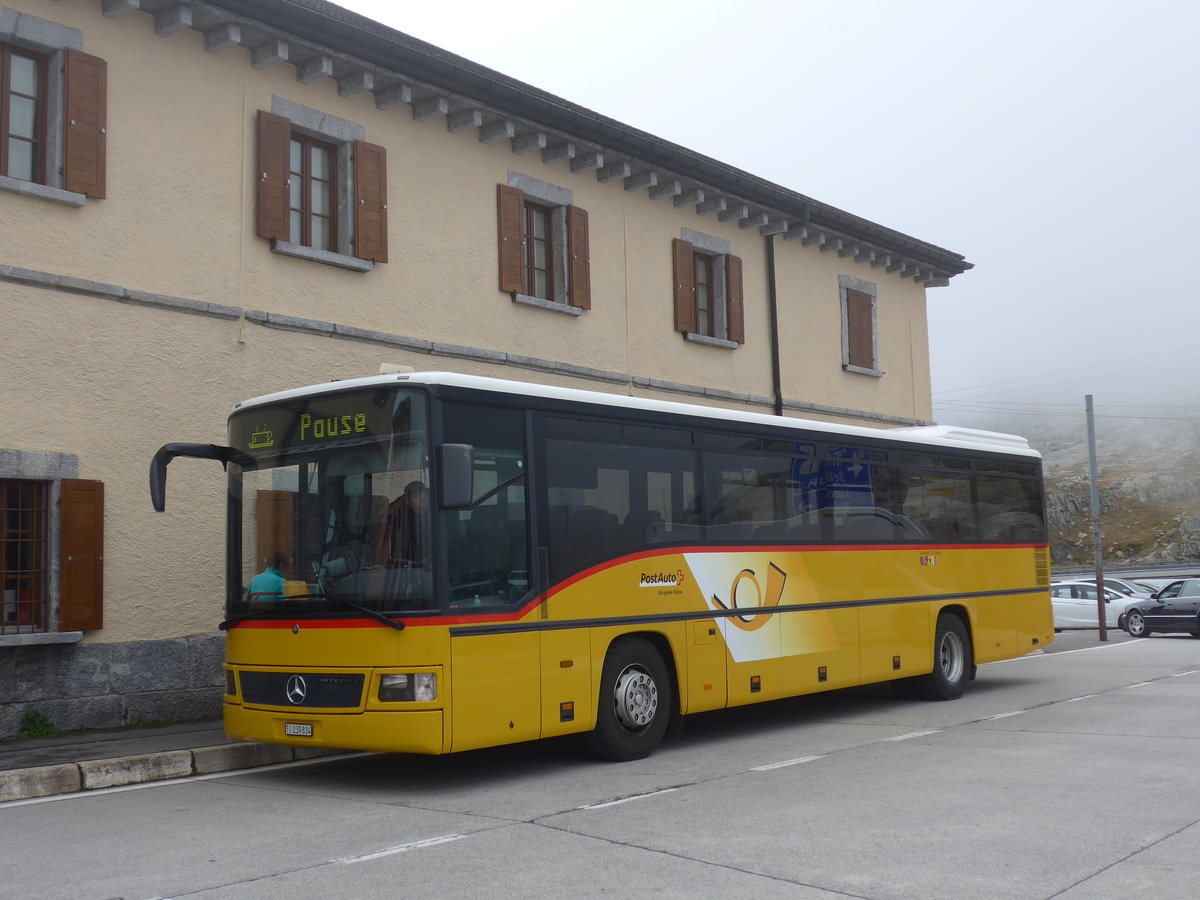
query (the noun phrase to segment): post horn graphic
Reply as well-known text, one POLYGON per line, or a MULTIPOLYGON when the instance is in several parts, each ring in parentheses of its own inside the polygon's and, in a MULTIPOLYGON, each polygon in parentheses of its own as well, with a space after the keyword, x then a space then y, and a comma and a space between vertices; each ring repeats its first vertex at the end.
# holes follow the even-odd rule
MULTIPOLYGON (((769 563, 765 597, 754 570, 747 568, 742 570, 734 577, 730 590, 730 605, 725 604, 715 593, 712 597, 713 602, 722 609, 760 609, 777 607, 780 603, 787 576, 785 572, 773 563, 769 563), (740 583, 747 579, 754 588, 756 603, 743 605, 738 603, 737 594, 740 583)), ((738 615, 731 617, 733 624, 745 631, 754 631, 764 627, 773 613, 756 613, 748 615, 738 615)))

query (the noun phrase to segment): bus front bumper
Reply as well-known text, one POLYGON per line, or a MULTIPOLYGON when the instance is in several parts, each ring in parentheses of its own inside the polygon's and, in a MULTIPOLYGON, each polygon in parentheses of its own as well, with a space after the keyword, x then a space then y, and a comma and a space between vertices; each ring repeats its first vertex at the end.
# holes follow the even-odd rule
POLYGON ((444 752, 443 712, 439 710, 373 711, 346 713, 320 713, 259 709, 226 702, 224 706, 224 728, 230 738, 300 747, 315 747, 384 752, 402 752, 424 754, 440 754, 444 752))

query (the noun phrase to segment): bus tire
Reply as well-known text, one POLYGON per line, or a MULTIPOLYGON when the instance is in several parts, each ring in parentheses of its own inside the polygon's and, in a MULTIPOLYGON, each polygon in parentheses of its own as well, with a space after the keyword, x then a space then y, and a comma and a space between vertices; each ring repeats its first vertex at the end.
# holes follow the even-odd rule
POLYGON ((608 648, 601 677, 596 727, 587 737, 589 751, 599 758, 614 761, 627 761, 646 757, 656 749, 665 734, 673 706, 671 680, 661 654, 650 642, 642 638, 633 637, 616 641, 608 648))
POLYGON ((918 685, 922 696, 930 700, 953 700, 962 696, 971 673, 973 664, 971 642, 966 626, 957 615, 945 613, 938 617, 934 645, 934 664, 932 673, 920 678, 918 685))

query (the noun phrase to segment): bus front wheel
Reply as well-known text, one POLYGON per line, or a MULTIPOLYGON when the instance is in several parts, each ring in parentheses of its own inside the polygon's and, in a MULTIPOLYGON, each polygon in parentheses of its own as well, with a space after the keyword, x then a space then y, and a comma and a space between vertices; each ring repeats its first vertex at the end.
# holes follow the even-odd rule
POLYGON ((964 692, 972 666, 972 655, 970 639, 966 627, 958 616, 951 614, 944 614, 938 617, 934 646, 934 671, 918 680, 919 691, 925 698, 933 700, 950 700, 959 698, 964 692))
POLYGON ((617 762, 645 758, 659 745, 666 730, 672 707, 672 691, 670 678, 661 654, 649 641, 641 638, 626 638, 611 645, 607 653, 602 671, 596 729, 588 735, 589 750, 597 757, 617 762))

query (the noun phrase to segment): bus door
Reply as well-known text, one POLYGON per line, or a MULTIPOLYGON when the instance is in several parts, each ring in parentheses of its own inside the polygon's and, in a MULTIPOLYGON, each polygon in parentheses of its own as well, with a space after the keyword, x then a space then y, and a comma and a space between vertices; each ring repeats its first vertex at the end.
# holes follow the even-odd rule
POLYGON ((446 551, 447 613, 450 617, 451 749, 455 751, 538 738, 541 730, 540 633, 535 627, 539 611, 534 602, 535 586, 531 577, 528 484, 524 446, 524 416, 521 410, 446 402, 442 408, 442 428, 445 442, 472 446, 472 501, 462 508, 442 509, 441 532, 446 551))

